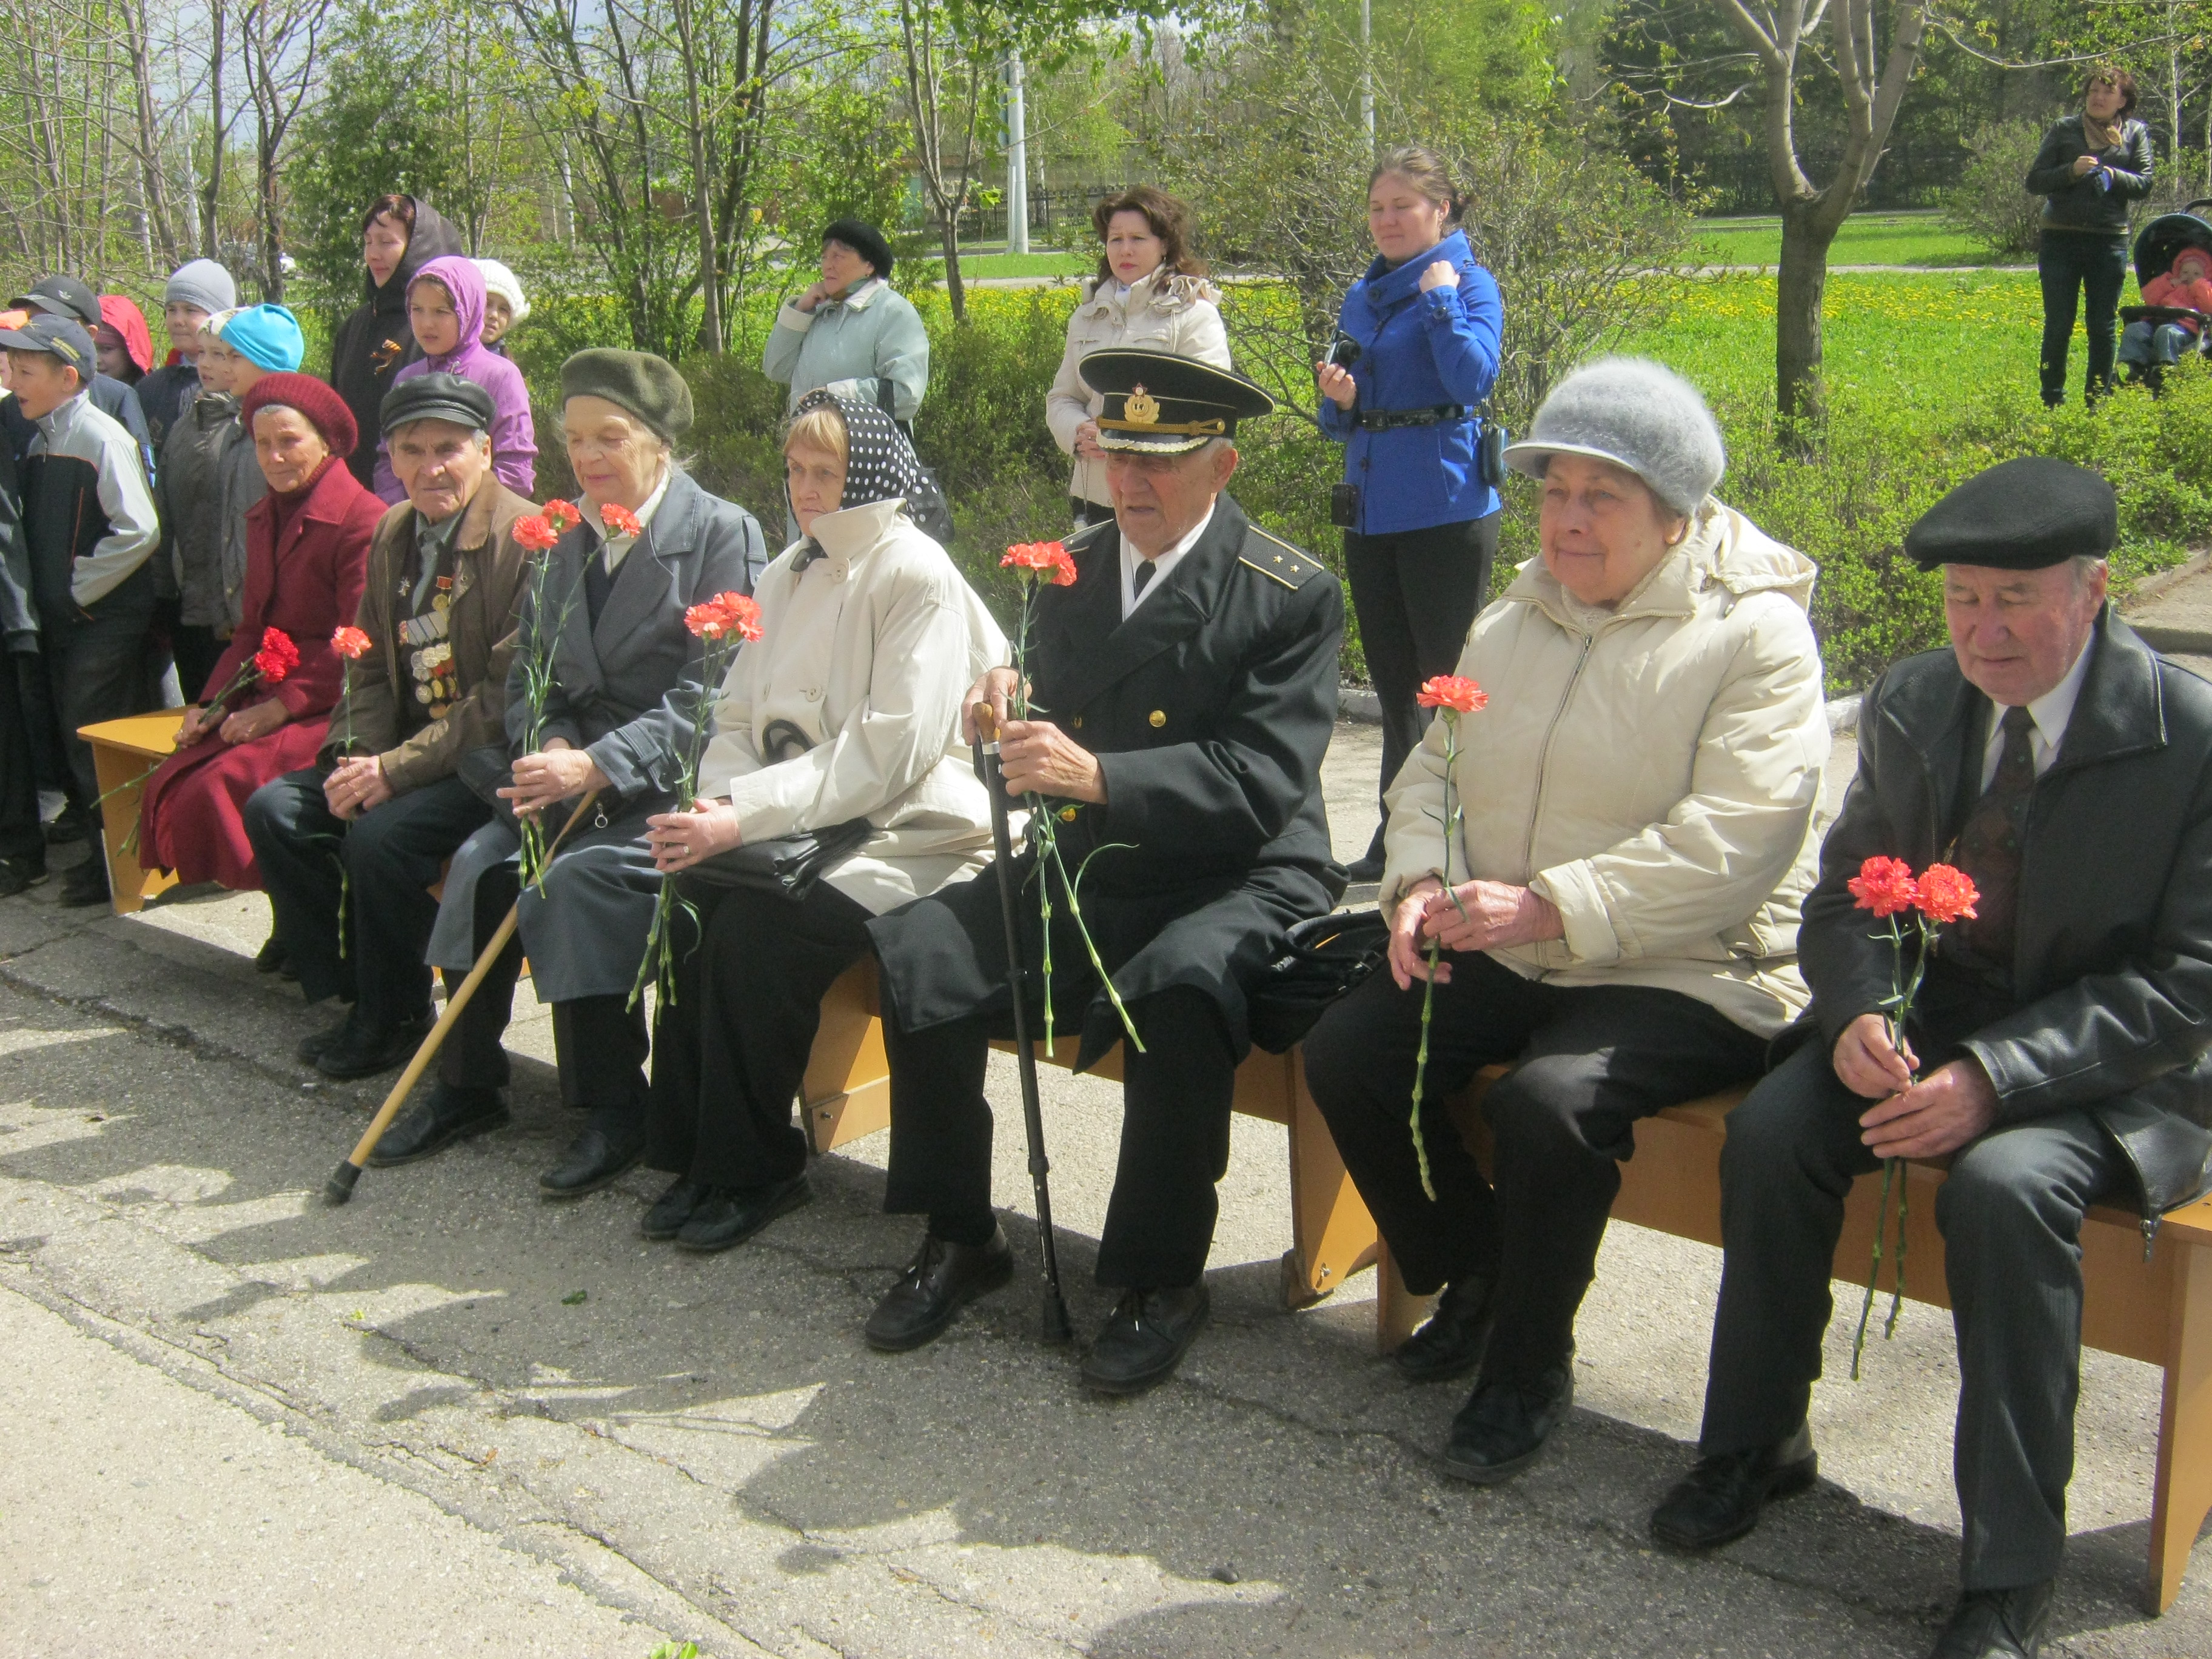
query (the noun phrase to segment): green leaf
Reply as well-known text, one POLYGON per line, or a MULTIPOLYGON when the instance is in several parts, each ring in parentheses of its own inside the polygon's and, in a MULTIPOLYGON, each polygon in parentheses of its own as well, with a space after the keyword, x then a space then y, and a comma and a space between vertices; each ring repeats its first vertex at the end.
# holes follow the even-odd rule
POLYGON ((561 1298, 563 1306, 572 1306, 582 1304, 587 1300, 587 1292, 582 1289, 579 1289, 561 1298))

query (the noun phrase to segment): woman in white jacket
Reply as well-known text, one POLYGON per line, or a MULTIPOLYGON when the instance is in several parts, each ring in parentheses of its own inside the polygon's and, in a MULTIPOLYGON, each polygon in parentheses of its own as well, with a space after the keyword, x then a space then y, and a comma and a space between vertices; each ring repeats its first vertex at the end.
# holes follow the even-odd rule
POLYGON ((1571 374, 1551 394, 1509 463, 1542 481, 1539 558, 1475 621, 1456 670, 1488 692, 1487 708, 1456 717, 1458 757, 1446 795, 1446 721, 1437 719, 1391 785, 1381 904, 1393 920, 1389 964, 1324 1016, 1304 1045, 1308 1084, 1411 1289, 1443 1291, 1436 1316, 1400 1350, 1401 1370, 1423 1381, 1482 1370, 1443 1455, 1446 1472, 1481 1483, 1505 1478, 1533 1459, 1572 1401, 1573 1327, 1639 1117, 1761 1074, 1766 1044, 1809 1000, 1795 963, 1798 904, 1815 873, 1814 814, 1829 743, 1817 648, 1807 613, 1815 568, 1711 496, 1725 465, 1719 432, 1695 390, 1656 363, 1611 359, 1571 374), (1492 1062, 1516 1066, 1484 1097, 1495 1153, 1487 1182, 1436 1103, 1492 1062), (1424 1140, 1436 1196, 1425 1194, 1407 1122, 1417 1050, 1426 1032, 1424 1140), (1431 944, 1439 946, 1432 1020, 1422 1021, 1431 944), (1447 799, 1465 813, 1446 854, 1447 799))
POLYGON ((792 1115, 828 987, 868 950, 867 920, 980 870, 991 848, 989 803, 958 732, 964 690, 1008 653, 1005 637, 943 550, 906 517, 905 504, 931 486, 902 434, 879 408, 823 390, 802 398, 786 437, 787 477, 803 538, 769 565, 755 586, 763 636, 740 648, 724 682, 701 773, 699 807, 647 820, 656 861, 685 903, 674 918, 675 996, 657 1012, 646 1162, 677 1177, 644 1218, 644 1235, 705 1252, 727 1249, 811 1196, 805 1172, 805 1141, 792 1115), (830 831, 865 818, 864 837, 799 899, 740 883, 734 851, 803 831, 830 831))
POLYGON ((1204 266, 1188 251, 1188 210, 1182 201, 1150 185, 1137 185, 1098 203, 1092 221, 1103 246, 1098 274, 1085 280, 1082 299, 1070 318, 1063 360, 1047 399, 1047 421, 1061 451, 1075 457, 1070 504, 1077 525, 1095 524, 1114 516, 1097 422, 1104 398, 1085 385, 1078 368, 1082 359, 1094 351, 1121 346, 1180 354, 1228 369, 1232 364, 1218 307, 1219 293, 1204 278, 1204 266))

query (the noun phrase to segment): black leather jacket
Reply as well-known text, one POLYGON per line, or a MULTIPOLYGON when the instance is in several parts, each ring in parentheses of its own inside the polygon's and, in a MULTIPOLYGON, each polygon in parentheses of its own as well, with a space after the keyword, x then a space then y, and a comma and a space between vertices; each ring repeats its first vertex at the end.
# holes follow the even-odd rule
MULTIPOLYGON (((2135 1168, 2145 1223, 2203 1191, 2212 1156, 2212 684, 2157 656, 2107 609, 2100 620, 2084 683, 2056 758, 2033 787, 2023 853, 2010 1008, 1963 1040, 1996 1085, 2001 1123, 2079 1108, 2099 1118, 2135 1168)), ((1917 870, 1943 857, 1967 810, 1968 757, 1976 786, 1992 708, 1944 649, 1899 662, 1869 689, 1861 714, 1859 771, 1824 845, 1820 882, 1803 906, 1799 963, 1814 997, 1809 1014, 1829 1047, 1859 1015, 1877 1012, 1890 992, 1892 946, 1845 889, 1869 855, 1904 858, 1917 870)))
POLYGON ((2082 117, 2079 112, 2059 118, 2048 131, 2025 179, 2026 191, 2046 197, 2040 221, 2044 228, 2123 236, 2128 232, 2130 204, 2147 197, 2151 188, 2154 167, 2151 138, 2146 124, 2131 118, 2122 122, 2119 144, 2093 152, 2086 137, 2082 117), (2074 162, 2084 154, 2096 154, 2101 167, 2076 179, 2072 173, 2074 162))

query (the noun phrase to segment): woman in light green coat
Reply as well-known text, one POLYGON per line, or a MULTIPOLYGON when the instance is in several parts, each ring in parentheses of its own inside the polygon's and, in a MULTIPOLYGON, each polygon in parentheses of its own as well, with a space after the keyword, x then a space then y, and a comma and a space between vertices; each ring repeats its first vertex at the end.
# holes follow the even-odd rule
POLYGON ((884 410, 908 433, 927 386, 929 368, 928 338, 915 307, 890 287, 893 253, 879 232, 859 221, 840 220, 823 231, 820 280, 782 305, 763 353, 763 370, 769 378, 789 385, 788 411, 794 411, 806 394, 820 387, 884 410))

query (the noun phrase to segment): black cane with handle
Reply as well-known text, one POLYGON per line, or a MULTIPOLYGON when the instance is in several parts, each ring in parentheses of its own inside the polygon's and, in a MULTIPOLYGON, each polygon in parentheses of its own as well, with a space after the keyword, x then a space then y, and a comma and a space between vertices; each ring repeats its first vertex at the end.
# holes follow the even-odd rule
POLYGON ((1000 896, 1009 986, 1012 1000, 1017 1062, 1023 1100, 1029 1170, 1032 1179, 1045 1282, 1042 1322, 1043 1341, 1052 1345, 1072 1341, 1072 1325, 1060 1286, 1048 1185, 1049 1164, 1046 1152, 1036 1058, 1030 1036, 1027 998, 1030 979, 1015 914, 1018 886, 1014 872, 1008 800, 995 730, 988 706, 976 709, 979 730, 991 728, 993 741, 975 743, 975 763, 990 799, 997 879, 1000 896))

